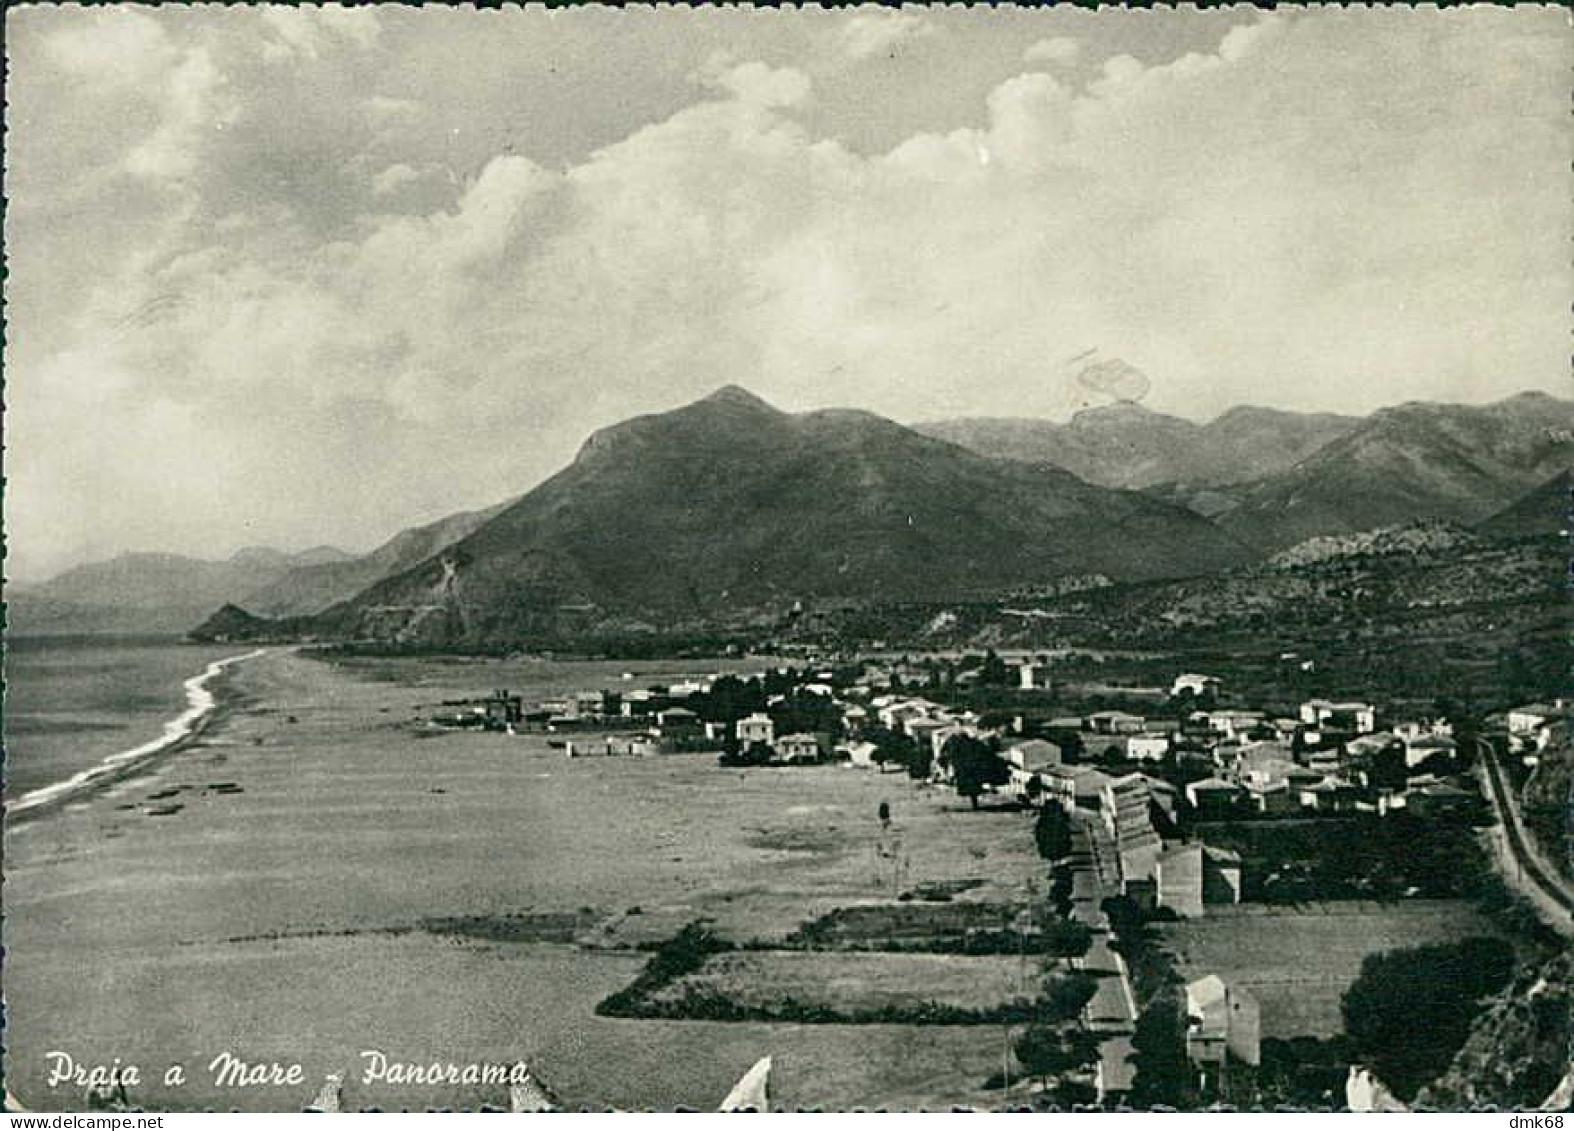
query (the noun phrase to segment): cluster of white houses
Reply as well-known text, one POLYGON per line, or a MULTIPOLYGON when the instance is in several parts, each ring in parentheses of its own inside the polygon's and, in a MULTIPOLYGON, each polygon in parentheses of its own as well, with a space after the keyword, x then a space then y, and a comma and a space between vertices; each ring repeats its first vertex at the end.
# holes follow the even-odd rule
MULTIPOLYGON (((1376 707, 1366 702, 1311 699, 1300 704, 1296 716, 1274 716, 1258 710, 1236 707, 1197 709, 1178 722, 1155 727, 1143 716, 1117 711, 1100 712, 1084 719, 1052 720, 1050 726, 1075 726, 1091 751, 1135 763, 1169 764, 1175 761, 1208 768, 1208 775, 1185 785, 1185 800, 1202 820, 1245 814, 1336 813, 1365 811, 1382 814, 1405 809, 1430 816, 1470 808, 1478 794, 1462 788, 1445 773, 1458 749, 1450 723, 1441 719, 1409 721, 1378 731, 1376 707), (1402 755, 1405 781, 1394 780, 1376 772, 1380 754, 1402 755)), ((1176 678, 1173 691, 1215 692, 1220 682, 1211 676, 1187 674, 1176 678)))
MULTIPOLYGON (((716 677, 695 677, 661 688, 585 692, 542 702, 527 713, 515 698, 497 692, 483 707, 490 721, 558 734, 569 755, 638 755, 733 748, 766 752, 773 763, 796 764, 840 760, 857 767, 876 767, 882 754, 871 733, 877 728, 900 733, 927 749, 935 780, 949 781, 944 745, 955 735, 999 738, 1011 778, 1000 790, 1026 803, 1051 796, 1070 809, 1113 805, 1112 788, 1145 790, 1152 805, 1170 814, 1182 803, 1192 818, 1204 821, 1235 816, 1409 811, 1428 816, 1468 811, 1478 798, 1449 774, 1457 747, 1449 722, 1439 719, 1409 720, 1379 731, 1377 711, 1369 702, 1308 699, 1291 717, 1238 706, 1214 706, 1222 681, 1202 673, 1183 673, 1172 682, 1172 698, 1196 697, 1199 706, 1181 716, 1158 720, 1116 709, 1046 720, 1038 729, 1047 737, 1021 738, 1017 728, 985 729, 976 713, 889 690, 889 674, 878 671, 849 686, 836 686, 830 672, 801 673, 793 694, 821 697, 826 706, 824 730, 783 729, 774 706, 784 695, 769 696, 764 709, 733 719, 704 718, 687 704, 710 691, 716 677), (1055 738, 1074 733, 1089 760, 1156 770, 1117 777, 1085 764, 1068 765, 1055 738), (1185 785, 1179 791, 1157 772, 1185 785)), ((1562 701, 1509 711, 1506 726, 1531 758, 1569 711, 1562 701)), ((1147 861, 1152 846, 1134 844, 1129 854, 1143 879, 1162 874, 1212 874, 1206 856, 1199 870, 1189 847, 1179 856, 1147 861)), ((1019 669, 1023 687, 1043 679, 1042 665, 1026 662, 1019 669)), ((1195 900, 1176 897, 1176 906, 1194 906, 1195 900)))

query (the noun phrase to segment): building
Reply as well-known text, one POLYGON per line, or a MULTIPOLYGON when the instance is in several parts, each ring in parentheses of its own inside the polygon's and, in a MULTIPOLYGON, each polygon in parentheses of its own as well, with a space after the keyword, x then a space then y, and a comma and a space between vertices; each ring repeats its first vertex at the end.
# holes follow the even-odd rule
POLYGON ((1047 769, 1061 765, 1062 759, 1061 748, 1054 743, 1041 739, 1030 739, 1008 746, 1002 753, 1002 758, 1015 769, 1030 774, 1035 774, 1047 769))
POLYGON ((503 690, 496 690, 484 702, 483 707, 487 727, 494 729, 503 729, 522 722, 524 717, 522 697, 503 690))
POLYGON ((1133 836, 1144 830, 1151 829, 1150 807, 1151 801, 1147 780, 1140 774, 1133 773, 1108 780, 1104 787, 1101 810, 1107 831, 1118 843, 1124 835, 1133 836))
POLYGON ((621 699, 620 712, 624 717, 643 717, 653 714, 664 705, 664 698, 649 690, 634 690, 623 695, 621 699))
POLYGON ((1453 818, 1468 817, 1479 808, 1480 800, 1479 796, 1445 781, 1436 781, 1418 788, 1410 788, 1403 794, 1404 808, 1409 812, 1418 816, 1430 818, 1453 818))
POLYGON ((1205 845, 1203 852, 1203 900, 1205 904, 1232 904, 1241 902, 1242 882, 1242 868, 1240 854, 1228 849, 1205 845))
POLYGON ((601 735, 566 740, 563 744, 567 757, 572 758, 603 756, 650 756, 659 753, 658 744, 648 735, 637 734, 633 735, 601 735))
POLYGON ((1088 716, 1085 728, 1096 734, 1115 735, 1126 735, 1140 732, 1146 728, 1146 719, 1141 716, 1119 711, 1101 711, 1088 716))
POLYGON ((955 724, 945 719, 929 717, 909 719, 905 724, 904 729, 909 736, 922 746, 928 746, 937 758, 940 749, 934 744, 934 736, 941 732, 953 730, 955 724))
POLYGON ((1203 780, 1188 783, 1185 790, 1187 798, 1198 820, 1213 820, 1224 819, 1236 815, 1245 797, 1245 790, 1238 784, 1214 776, 1203 780))
POLYGON ((818 733, 801 732, 784 736, 776 740, 773 747, 778 760, 787 764, 810 764, 822 761, 829 747, 828 736, 818 733))
POLYGON ((1148 731, 1128 736, 1126 747, 1127 758, 1140 761, 1161 761, 1170 750, 1170 736, 1166 733, 1148 731))
POLYGON ((1277 815, 1295 812, 1299 807, 1299 792, 1291 789, 1288 781, 1282 778, 1265 782, 1249 781, 1245 783, 1247 804, 1259 813, 1266 815, 1277 815))
POLYGON ((1557 706, 1541 703, 1536 703, 1514 708, 1507 713, 1507 724, 1510 734, 1519 737, 1529 736, 1548 724, 1561 713, 1557 706))
MULTIPOLYGON (((1373 757, 1395 744, 1402 744, 1402 740, 1396 732, 1380 731, 1352 738, 1344 746, 1350 754, 1368 758, 1373 757)), ((1420 734, 1414 734, 1411 738, 1419 738, 1420 734)))
POLYGON ((1172 684, 1171 695, 1178 696, 1187 692, 1199 697, 1211 693, 1215 694, 1220 690, 1221 682, 1218 678, 1198 673, 1186 673, 1177 676, 1172 684))
POLYGON ((1029 662, 1021 664, 1018 670, 1019 690, 1048 690, 1052 687, 1051 667, 1046 664, 1029 662))
POLYGON ((1113 779, 1093 767, 1081 766, 1056 765, 1040 771, 1039 776, 1052 798, 1059 802, 1068 812, 1075 809, 1096 810, 1100 808, 1106 785, 1113 779))
POLYGON ((1230 739, 1247 738, 1256 730, 1265 724, 1266 717, 1261 711, 1227 710, 1215 710, 1207 713, 1206 717, 1210 728, 1213 732, 1230 739))
POLYGON ((1132 889, 1133 884, 1147 884, 1153 880, 1154 868, 1163 845, 1151 819, 1152 797, 1148 779, 1140 774, 1130 774, 1109 781, 1105 786, 1101 808, 1106 827, 1114 841, 1120 867, 1123 891, 1136 896, 1132 889))
POLYGON ((605 691, 596 690, 576 693, 573 698, 574 710, 580 716, 599 717, 616 713, 620 704, 620 697, 605 691))
POLYGON ((1234 748, 1232 761, 1235 772, 1244 779, 1266 780, 1272 777, 1284 777, 1288 771, 1297 767, 1292 748, 1279 742, 1253 742, 1234 748))
POLYGON ((1375 708, 1370 704, 1359 702, 1336 702, 1320 699, 1314 699, 1301 703, 1299 710, 1301 721, 1308 726, 1317 727, 1327 726, 1332 729, 1349 730, 1358 735, 1371 733, 1376 730, 1375 719, 1375 708))
POLYGON ((874 756, 878 749, 875 743, 864 741, 855 741, 841 745, 836 748, 839 753, 845 754, 849 763, 853 766, 859 768, 869 768, 877 765, 874 756))
POLYGON ((1186 1044, 1189 1059, 1206 1073, 1213 1072, 1215 1082, 1228 1057, 1251 1066, 1260 1066, 1261 1021, 1259 1003, 1248 990, 1211 974, 1186 985, 1185 992, 1188 1021, 1186 1044))
POLYGON ((1045 792, 1049 792, 1049 787, 1041 776, 1043 772, 1061 765, 1062 754, 1059 746, 1043 739, 1031 739, 1014 744, 1002 752, 1002 758, 1010 768, 1010 781, 1006 789, 1024 799, 1031 798, 1032 782, 1036 780, 1045 792))
POLYGON ((756 712, 738 720, 734 729, 740 749, 745 749, 757 743, 769 745, 774 741, 775 735, 774 723, 770 716, 762 712, 756 712))
POLYGON ((1204 848, 1200 841, 1169 846, 1159 853, 1153 867, 1156 905, 1184 918, 1198 918, 1204 914, 1204 848))
POLYGON ((947 722, 937 728, 928 731, 927 737, 930 744, 932 759, 938 764, 947 741, 954 737, 961 735, 983 739, 987 733, 978 728, 961 722, 947 722))
POLYGON ((1424 734, 1405 742, 1405 759, 1407 767, 1419 766, 1433 756, 1440 755, 1451 759, 1457 755, 1458 744, 1451 736, 1440 734, 1424 734))
POLYGON ((698 715, 693 711, 680 707, 669 707, 655 712, 656 726, 663 738, 689 738, 698 736, 702 731, 702 725, 698 715))
POLYGON ((1356 810, 1360 791, 1354 784, 1336 777, 1329 777, 1310 785, 1301 786, 1298 791, 1301 807, 1321 812, 1352 812, 1356 810))
POLYGON ((1175 818, 1180 794, 1179 789, 1167 780, 1138 772, 1148 788, 1151 806, 1172 822, 1175 818))
POLYGON ((941 713, 941 708, 937 705, 921 699, 899 699, 884 705, 877 706, 876 713, 882 725, 889 729, 905 731, 908 723, 913 720, 928 718, 941 713))

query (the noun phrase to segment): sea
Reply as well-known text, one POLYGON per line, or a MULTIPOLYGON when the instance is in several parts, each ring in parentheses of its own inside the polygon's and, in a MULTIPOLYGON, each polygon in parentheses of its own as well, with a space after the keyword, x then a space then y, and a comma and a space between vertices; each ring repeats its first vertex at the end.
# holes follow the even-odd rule
POLYGON ((212 663, 246 651, 243 645, 194 645, 169 636, 41 635, 7 637, 4 652, 5 691, 3 716, 5 791, 8 807, 39 790, 58 785, 159 740, 192 707, 186 682, 202 675, 212 663))

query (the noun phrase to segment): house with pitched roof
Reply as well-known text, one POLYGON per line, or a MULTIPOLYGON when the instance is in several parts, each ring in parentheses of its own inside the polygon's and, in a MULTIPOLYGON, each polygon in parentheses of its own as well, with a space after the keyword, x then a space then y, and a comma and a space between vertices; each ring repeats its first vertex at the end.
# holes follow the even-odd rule
POLYGON ((1240 985, 1211 974, 1187 984, 1185 991, 1187 1017, 1186 1050, 1192 1063, 1207 1073, 1217 1074, 1229 1058, 1256 1067, 1261 1064, 1261 1023, 1260 1006, 1254 995, 1240 985))
POLYGON ((1217 820, 1236 815, 1246 795, 1246 791, 1237 783, 1216 776, 1189 783, 1185 788, 1186 797, 1198 820, 1217 820))

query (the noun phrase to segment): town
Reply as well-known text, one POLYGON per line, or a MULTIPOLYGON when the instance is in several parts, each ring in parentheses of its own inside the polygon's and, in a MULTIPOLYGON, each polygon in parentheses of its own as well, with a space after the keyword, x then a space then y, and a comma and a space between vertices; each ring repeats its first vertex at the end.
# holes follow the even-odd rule
MULTIPOLYGON (((1335 907, 1343 900, 1423 907, 1476 892, 1467 848, 1474 832, 1502 818, 1482 788, 1486 765, 1522 780, 1551 743, 1567 738, 1568 701, 1523 705, 1482 718, 1396 712, 1373 699, 1256 700, 1209 673, 1178 670, 1164 687, 1093 688, 1061 678, 1048 654, 986 652, 900 656, 794 656, 742 674, 699 674, 640 688, 630 672, 614 685, 530 703, 506 691, 447 703, 425 725, 542 735, 569 759, 711 753, 720 767, 774 769, 837 765, 849 772, 902 775, 921 790, 955 793, 970 809, 1028 811, 1046 868, 1054 928, 1036 910, 1008 932, 1020 947, 1054 955, 1074 930, 1070 968, 1088 979, 1074 998, 1074 1029, 1027 1026, 1015 1045, 1018 1072, 1060 1078, 1044 1095, 1105 1105, 1193 1096, 1206 1102, 1335 1101, 1370 1109, 1399 1103, 1365 1066, 1296 1064, 1288 1043, 1263 1036, 1283 1027, 1234 969, 1192 967, 1180 978, 1154 927, 1208 919, 1244 904, 1274 908, 1335 907), (1185 1054, 1155 1083, 1164 1040, 1185 1054), (1279 1091, 1297 1071, 1318 1085, 1279 1091)), ((627 1016, 686 1016, 623 1005, 627 1016)), ((698 970, 709 950, 681 957, 698 970)), ((1013 823, 1001 836, 1029 835, 1013 823)))

